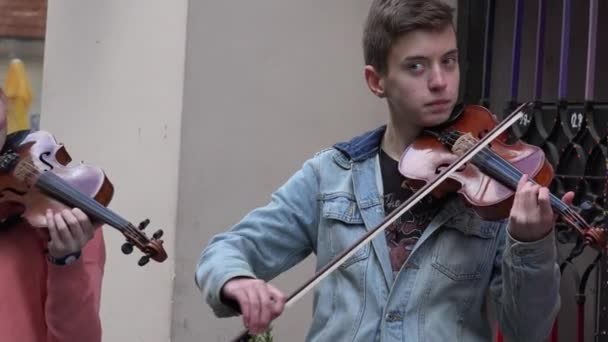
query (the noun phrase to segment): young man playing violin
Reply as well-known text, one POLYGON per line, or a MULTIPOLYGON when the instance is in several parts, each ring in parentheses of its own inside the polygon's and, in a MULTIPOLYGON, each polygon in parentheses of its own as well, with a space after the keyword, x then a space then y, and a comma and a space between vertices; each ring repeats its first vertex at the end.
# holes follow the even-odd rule
MULTIPOLYGON (((101 341, 101 327, 99 313, 101 285, 105 261, 105 248, 102 231, 92 224, 87 215, 78 209, 66 210, 59 212, 46 211, 47 231, 32 227, 24 220, 19 217, 23 208, 17 203, 12 204, 5 201, 0 204, 0 297, 0 341, 37 342, 72 342, 81 341, 92 342, 101 341)), ((15 146, 27 135, 27 131, 14 133, 7 136, 7 101, 0 89, 0 145, 3 151, 15 146)))
MULTIPOLYGON (((457 101, 459 78, 458 54, 452 8, 438 0, 374 0, 368 15, 363 40, 365 62, 364 77, 372 93, 388 102, 387 124, 318 153, 274 193, 269 204, 254 210, 228 231, 214 237, 203 251, 196 269, 196 283, 217 316, 224 317, 242 313, 244 326, 253 334, 263 332, 284 309, 285 295, 267 282, 315 252, 318 270, 354 243, 413 193, 397 169, 400 156, 425 127, 435 126, 448 120, 457 101)), ((501 221, 484 221, 456 195, 438 199, 431 196, 420 202, 369 244, 362 247, 343 264, 315 287, 312 325, 307 336, 307 341, 492 341, 492 327, 487 317, 486 294, 493 302, 500 328, 508 341, 543 341, 549 334, 560 305, 560 280, 553 229, 555 221, 547 188, 534 185, 524 177, 519 180, 509 217, 501 221)), ((563 200, 570 205, 574 193, 567 193, 563 200)))

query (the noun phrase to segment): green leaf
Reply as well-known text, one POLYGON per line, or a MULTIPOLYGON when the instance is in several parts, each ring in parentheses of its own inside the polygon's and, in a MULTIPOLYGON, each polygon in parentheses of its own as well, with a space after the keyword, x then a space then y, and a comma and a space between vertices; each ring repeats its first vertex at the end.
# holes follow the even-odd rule
POLYGON ((249 341, 250 342, 273 342, 273 337, 270 331, 269 331, 262 334, 253 336, 249 341))

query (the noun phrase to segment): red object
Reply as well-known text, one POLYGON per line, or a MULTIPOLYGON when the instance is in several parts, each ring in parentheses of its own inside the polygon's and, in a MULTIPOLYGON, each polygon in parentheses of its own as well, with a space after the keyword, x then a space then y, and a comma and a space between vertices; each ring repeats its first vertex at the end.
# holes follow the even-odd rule
POLYGON ((558 331, 558 320, 556 316, 552 330, 550 340, 550 342, 558 342, 559 338, 558 331))

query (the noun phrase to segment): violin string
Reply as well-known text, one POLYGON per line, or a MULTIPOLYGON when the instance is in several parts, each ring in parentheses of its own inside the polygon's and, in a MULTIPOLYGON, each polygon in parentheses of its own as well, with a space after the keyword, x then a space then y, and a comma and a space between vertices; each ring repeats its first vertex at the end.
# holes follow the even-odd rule
MULTIPOLYGON (((510 179, 507 179, 515 184, 521 177, 523 173, 501 157, 488 148, 486 148, 478 153, 479 155, 484 157, 491 163, 493 161, 498 169, 503 168, 506 176, 510 179)), ((578 228, 590 229, 590 225, 577 213, 564 203, 558 198, 552 194, 549 194, 555 203, 557 208, 561 212, 565 219, 569 223, 578 228), (583 227, 578 227, 579 225, 583 227)), ((454 132, 450 132, 448 136, 448 141, 452 146, 456 141, 459 135, 454 132)), ((532 179, 530 179, 531 182, 538 184, 532 179)))
MULTIPOLYGON (((136 241, 142 244, 147 244, 147 239, 143 233, 131 225, 129 222, 110 212, 110 213, 116 217, 109 217, 103 214, 99 216, 107 222, 110 221, 123 221, 126 223, 117 224, 118 228, 125 233, 131 240, 136 241)), ((42 172, 29 160, 24 160, 20 163, 24 168, 24 172, 26 176, 34 177, 38 177, 42 175, 42 172)), ((52 189, 45 189, 48 191, 52 192, 56 195, 61 195, 52 189)), ((60 189, 64 184, 56 183, 55 186, 60 189)), ((81 193, 73 193, 77 196, 81 193)), ((95 201, 88 197, 85 198, 95 201)))

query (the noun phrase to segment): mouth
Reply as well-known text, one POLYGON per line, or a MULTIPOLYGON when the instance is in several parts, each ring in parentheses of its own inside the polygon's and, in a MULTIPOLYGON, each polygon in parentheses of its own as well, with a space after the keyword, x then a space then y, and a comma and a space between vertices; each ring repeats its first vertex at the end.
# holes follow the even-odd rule
POLYGON ((452 101, 445 99, 439 99, 441 100, 437 100, 430 102, 427 103, 423 106, 431 110, 431 112, 442 112, 448 110, 452 101))
POLYGON ((430 102, 426 103, 425 106, 431 106, 442 105, 446 105, 450 103, 451 101, 447 99, 440 99, 430 102))

